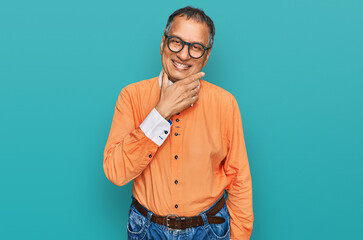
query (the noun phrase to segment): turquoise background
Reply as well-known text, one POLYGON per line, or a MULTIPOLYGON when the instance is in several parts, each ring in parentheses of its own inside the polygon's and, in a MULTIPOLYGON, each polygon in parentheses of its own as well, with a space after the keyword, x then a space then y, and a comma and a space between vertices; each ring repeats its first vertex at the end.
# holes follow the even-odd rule
POLYGON ((253 183, 253 198, 255 218, 252 240, 361 239, 363 222, 362 153, 363 93, 363 2, 358 0, 330 0, 222 1, 187 1, 180 3, 173 1, 96 1, 92 0, 34 1, 13 1, 0 2, 0 101, 1 105, 0 232, 0 239, 126 239, 126 224, 132 184, 118 188, 106 179, 103 170, 103 154, 118 94, 128 84, 157 76, 161 68, 159 48, 162 34, 168 17, 173 11, 189 4, 203 9, 214 20, 216 28, 215 42, 204 79, 220 86, 234 94, 240 106, 253 183))

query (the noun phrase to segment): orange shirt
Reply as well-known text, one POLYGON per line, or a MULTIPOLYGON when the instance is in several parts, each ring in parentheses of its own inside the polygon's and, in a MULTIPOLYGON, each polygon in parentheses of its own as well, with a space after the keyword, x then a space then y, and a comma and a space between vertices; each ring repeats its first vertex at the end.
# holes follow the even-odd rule
POLYGON ((157 77, 129 85, 122 90, 118 97, 108 139, 105 147, 103 165, 105 174, 110 181, 119 186, 125 185, 133 179, 133 195, 140 203, 156 214, 164 216, 170 214, 175 214, 181 216, 194 216, 205 210, 218 200, 226 188, 228 192, 227 207, 230 213, 231 239, 249 239, 252 232, 254 218, 252 204, 252 185, 250 172, 244 140, 242 123, 238 105, 232 94, 213 84, 200 80, 199 100, 195 103, 193 107, 189 107, 171 118, 172 123, 169 134, 161 146, 152 141, 140 128, 141 124, 157 104, 160 96, 160 86, 157 77))

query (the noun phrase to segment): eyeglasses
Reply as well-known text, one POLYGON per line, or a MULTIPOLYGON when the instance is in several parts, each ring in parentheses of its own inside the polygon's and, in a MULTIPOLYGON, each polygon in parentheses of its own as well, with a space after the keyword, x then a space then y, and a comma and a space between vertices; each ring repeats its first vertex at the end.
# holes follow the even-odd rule
POLYGON ((171 52, 177 53, 181 51, 184 47, 186 45, 188 45, 188 52, 190 56, 191 57, 195 59, 201 58, 204 54, 206 50, 210 49, 210 46, 209 48, 199 43, 191 43, 183 41, 180 37, 174 36, 169 36, 165 34, 164 34, 167 39, 167 45, 171 52))

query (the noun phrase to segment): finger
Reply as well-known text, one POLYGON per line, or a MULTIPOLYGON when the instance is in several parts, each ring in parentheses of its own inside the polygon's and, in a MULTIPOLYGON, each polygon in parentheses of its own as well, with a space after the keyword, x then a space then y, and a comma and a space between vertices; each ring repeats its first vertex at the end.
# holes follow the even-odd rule
POLYGON ((198 80, 206 74, 203 72, 199 72, 197 73, 192 75, 182 80, 180 81, 182 81, 186 84, 188 84, 194 81, 198 80))
POLYGON ((191 98, 198 95, 199 91, 199 89, 197 88, 193 88, 195 89, 191 89, 190 92, 189 90, 187 94, 188 98, 191 98))
POLYGON ((191 97, 190 100, 190 104, 193 104, 199 99, 198 95, 195 95, 191 97))
POLYGON ((163 73, 162 80, 161 89, 166 89, 164 88, 168 87, 169 83, 169 80, 167 75, 165 71, 163 69, 163 73))
POLYGON ((189 106, 193 104, 199 99, 198 95, 193 95, 195 96, 192 96, 188 98, 185 99, 184 102, 186 105, 187 106, 189 106))
POLYGON ((191 90, 192 89, 197 88, 199 86, 199 82, 197 81, 192 81, 191 83, 187 84, 186 83, 186 88, 191 90))
POLYGON ((194 96, 198 94, 199 92, 199 88, 196 88, 192 90, 192 96, 194 96))
POLYGON ((195 94, 198 93, 198 89, 199 90, 197 86, 195 87, 190 89, 190 92, 195 94))

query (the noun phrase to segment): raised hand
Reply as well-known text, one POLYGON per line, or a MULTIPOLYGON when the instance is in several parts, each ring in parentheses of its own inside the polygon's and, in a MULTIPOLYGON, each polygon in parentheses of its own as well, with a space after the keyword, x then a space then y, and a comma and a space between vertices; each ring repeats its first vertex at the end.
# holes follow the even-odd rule
POLYGON ((195 102, 199 99, 197 94, 199 93, 198 80, 206 74, 203 72, 199 72, 192 75, 186 78, 180 80, 169 86, 168 82, 169 82, 167 75, 164 70, 163 74, 161 87, 160 98, 155 108, 167 121, 175 114, 185 109, 195 102))

